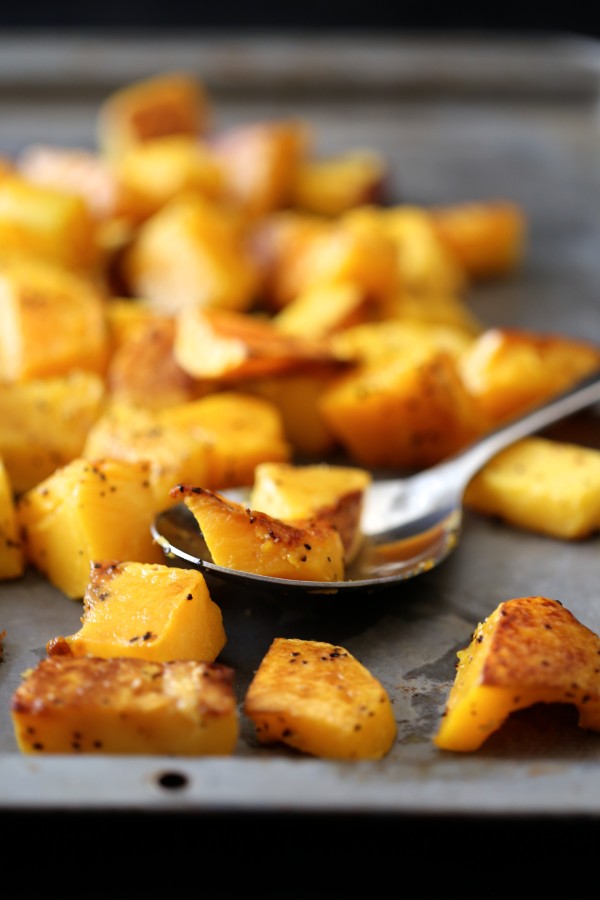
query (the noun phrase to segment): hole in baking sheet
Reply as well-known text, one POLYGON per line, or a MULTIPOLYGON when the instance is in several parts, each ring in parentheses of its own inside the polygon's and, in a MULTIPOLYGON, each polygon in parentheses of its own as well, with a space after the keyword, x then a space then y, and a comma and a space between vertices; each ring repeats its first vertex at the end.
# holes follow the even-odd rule
POLYGON ((188 785, 188 777, 182 773, 174 772, 166 772, 159 776, 158 781, 160 786, 169 790, 176 790, 184 788, 188 785))

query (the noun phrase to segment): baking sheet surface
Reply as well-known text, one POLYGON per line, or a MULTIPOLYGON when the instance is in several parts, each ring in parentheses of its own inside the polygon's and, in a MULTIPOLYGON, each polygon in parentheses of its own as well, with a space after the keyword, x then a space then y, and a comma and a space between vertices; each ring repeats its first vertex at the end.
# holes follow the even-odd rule
MULTIPOLYGON (((235 668, 239 700, 274 636, 308 638, 342 644, 380 679, 393 699, 399 736, 387 759, 377 763, 331 763, 258 746, 244 721, 238 749, 232 758, 187 760, 151 757, 21 757, 16 748, 9 716, 10 697, 23 671, 43 657, 48 639, 78 630, 81 605, 60 595, 32 571, 17 582, 0 584, 0 628, 6 629, 5 658, 0 668, 0 808, 202 810, 430 812, 600 814, 600 737, 579 730, 572 710, 538 710, 516 716, 477 753, 462 756, 440 752, 431 744, 454 674, 456 652, 467 644, 475 626, 504 599, 542 594, 560 600, 586 625, 600 633, 599 537, 572 545, 521 532, 467 513, 461 544, 439 568, 387 590, 346 599, 325 598, 306 605, 279 603, 214 585, 214 597, 222 605, 228 641, 220 659, 235 668)), ((531 46, 529 80, 523 47, 494 46, 492 57, 484 45, 444 45, 445 56, 426 44, 385 43, 386 70, 374 42, 362 46, 363 66, 378 58, 377 79, 343 78, 348 69, 347 47, 334 53, 320 92, 302 89, 301 69, 294 68, 302 48, 286 55, 279 44, 228 47, 211 44, 211 53, 203 57, 204 44, 165 42, 157 58, 144 41, 127 56, 120 43, 68 41, 38 48, 26 40, 0 45, 0 153, 12 154, 33 141, 73 146, 93 146, 96 104, 111 87, 160 69, 194 66, 213 94, 219 124, 301 115, 312 123, 319 151, 327 153, 364 145, 379 150, 393 163, 393 193, 398 202, 447 203, 502 197, 522 204, 531 226, 524 268, 514 277, 472 290, 467 300, 483 323, 557 331, 600 341, 600 141, 597 100, 596 47, 567 40, 531 46), (295 77, 269 91, 268 66, 286 66, 286 57, 295 77), (477 86, 477 58, 484 78, 477 86), (34 69, 18 62, 36 59, 34 69)), ((571 425, 584 441, 600 439, 600 422, 595 411, 571 425)))

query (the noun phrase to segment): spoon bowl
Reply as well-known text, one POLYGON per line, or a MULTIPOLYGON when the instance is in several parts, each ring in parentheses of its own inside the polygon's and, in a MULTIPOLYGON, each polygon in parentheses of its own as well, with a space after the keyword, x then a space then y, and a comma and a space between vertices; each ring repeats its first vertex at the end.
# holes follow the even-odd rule
MULTIPOLYGON (((404 478, 374 479, 365 496, 361 525, 363 540, 361 550, 355 560, 347 567, 344 580, 332 582, 305 581, 277 578, 222 567, 214 563, 196 520, 183 502, 159 513, 152 526, 152 535, 169 559, 199 568, 203 572, 220 580, 268 591, 334 595, 344 591, 383 586, 417 576, 440 564, 457 547, 461 534, 464 490, 475 474, 500 451, 515 442, 600 401, 600 369, 567 391, 489 433, 457 454, 421 472, 404 478)), ((236 488, 220 491, 222 495, 247 506, 251 488, 236 488)))

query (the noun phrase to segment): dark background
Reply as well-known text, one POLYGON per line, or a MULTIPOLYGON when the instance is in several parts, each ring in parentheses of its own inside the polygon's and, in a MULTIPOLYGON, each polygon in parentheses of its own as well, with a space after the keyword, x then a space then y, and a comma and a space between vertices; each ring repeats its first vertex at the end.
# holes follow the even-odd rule
POLYGON ((57 2, 20 3, 4 2, 0 5, 0 28, 31 29, 47 28, 74 29, 102 28, 131 30, 165 28, 173 29, 266 30, 289 30, 293 29, 431 31, 479 31, 539 33, 558 32, 594 37, 600 35, 600 16, 595 13, 595 4, 558 4, 552 7, 544 3, 534 9, 533 4, 451 3, 435 4, 394 0, 326 0, 322 2, 291 3, 286 0, 231 0, 219 3, 172 0, 157 2, 138 0, 92 0, 88 3, 77 0, 57 0, 57 2))

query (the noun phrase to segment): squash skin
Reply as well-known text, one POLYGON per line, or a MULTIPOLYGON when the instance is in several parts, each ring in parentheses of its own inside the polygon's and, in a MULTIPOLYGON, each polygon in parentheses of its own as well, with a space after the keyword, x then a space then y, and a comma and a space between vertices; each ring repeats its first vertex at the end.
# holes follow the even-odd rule
POLYGON ((170 493, 185 503, 195 517, 216 565, 244 572, 278 578, 295 580, 333 582, 341 580, 344 574, 344 547, 339 532, 327 523, 308 521, 291 525, 258 511, 248 509, 216 493, 200 487, 177 485, 170 493))
POLYGON ((363 665, 344 648, 325 642, 307 640, 276 638, 265 655, 246 694, 244 708, 246 714, 255 724, 257 740, 263 744, 283 743, 303 753, 322 758, 345 760, 374 760, 383 758, 392 747, 397 731, 391 702, 383 686, 363 665))
POLYGON ((47 654, 104 657, 134 657, 165 662, 175 659, 191 659, 214 662, 226 643, 221 610, 211 598, 204 578, 199 571, 162 565, 115 561, 91 563, 90 578, 83 600, 82 628, 72 636, 55 638, 47 643, 47 654))
POLYGON ((501 603, 492 614, 476 627, 470 645, 459 652, 457 670, 440 726, 432 741, 441 749, 460 752, 477 751, 492 733, 498 730, 512 712, 539 703, 564 703, 577 706, 581 728, 600 731, 600 683, 598 679, 598 662, 600 655, 600 637, 581 623, 558 600, 537 596, 512 599, 501 603))

